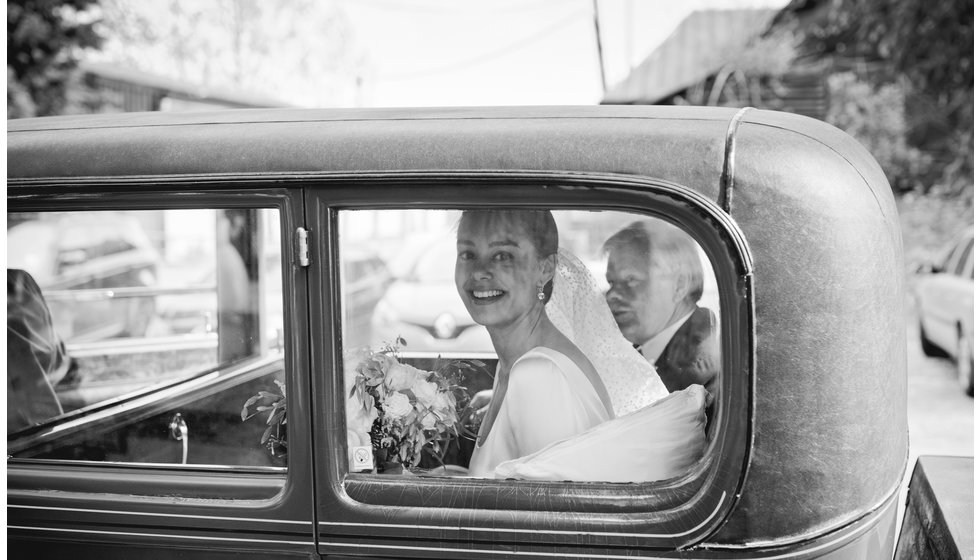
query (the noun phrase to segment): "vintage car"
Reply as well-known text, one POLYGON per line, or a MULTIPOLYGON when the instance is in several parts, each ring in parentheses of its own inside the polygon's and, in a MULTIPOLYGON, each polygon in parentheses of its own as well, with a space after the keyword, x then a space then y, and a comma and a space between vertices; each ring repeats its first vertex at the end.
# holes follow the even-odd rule
MULTIPOLYGON (((158 284, 58 294, 61 302, 87 302, 132 294, 169 299, 168 307, 203 311, 195 330, 159 311, 141 335, 65 344, 76 388, 90 385, 117 390, 93 391, 74 408, 55 413, 36 410, 17 390, 46 387, 40 360, 16 362, 8 343, 8 414, 23 413, 29 425, 8 432, 7 551, 15 556, 116 558, 151 557, 732 558, 891 558, 896 545, 899 498, 908 457, 903 260, 897 214, 889 186, 875 160, 852 138, 825 123, 789 114, 743 108, 602 107, 232 111, 196 114, 137 114, 27 119, 7 122, 8 215, 127 213, 142 224, 160 256, 158 284), (461 209, 549 208, 558 222, 563 244, 601 274, 603 239, 634 220, 656 220, 678 227, 699 245, 705 265, 707 306, 717 310, 721 367, 705 454, 678 477, 627 483, 496 479, 385 471, 353 446, 350 386, 371 311, 354 303, 350 262, 363 256, 366 239, 378 254, 397 256, 415 234, 451 236, 461 209), (202 291, 197 278, 213 278, 206 303, 198 303, 202 291)), ((446 359, 479 364, 461 383, 472 394, 490 386, 494 354, 405 352, 403 359, 427 369, 446 359)), ((466 467, 468 450, 462 445, 444 460, 466 467)), ((8 307, 8 342, 16 340, 17 309, 8 307)))

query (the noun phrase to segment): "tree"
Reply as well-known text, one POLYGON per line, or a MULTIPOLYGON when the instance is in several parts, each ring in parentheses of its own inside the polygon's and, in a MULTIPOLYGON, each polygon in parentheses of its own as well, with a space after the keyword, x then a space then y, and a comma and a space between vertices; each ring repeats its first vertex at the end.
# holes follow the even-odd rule
POLYGON ((904 108, 905 92, 897 84, 887 84, 877 87, 859 78, 854 72, 839 72, 828 77, 829 103, 826 121, 860 140, 881 166, 894 190, 900 192, 924 188, 917 180, 931 164, 931 158, 916 148, 909 146, 906 137, 908 127, 904 108))
POLYGON ((336 105, 338 97, 356 91, 355 72, 362 61, 351 52, 349 25, 335 4, 318 0, 200 0, 193 2, 166 0, 152 2, 129 0, 102 0, 103 20, 101 26, 106 39, 98 59, 198 85, 203 89, 227 89, 265 95, 303 105, 336 105))
POLYGON ((919 179, 928 186, 936 182, 957 190, 973 185, 973 2, 965 0, 795 0, 786 8, 805 22, 801 27, 806 36, 802 46, 804 55, 833 57, 863 61, 877 69, 865 76, 874 89, 896 86, 903 91, 908 145, 929 155, 933 162, 919 179))
POLYGON ((29 0, 14 2, 8 0, 7 9, 8 20, 7 47, 8 58, 7 79, 8 118, 62 114, 70 104, 68 86, 76 77, 73 72, 83 50, 100 47, 101 38, 95 29, 96 23, 95 15, 98 0, 29 0))

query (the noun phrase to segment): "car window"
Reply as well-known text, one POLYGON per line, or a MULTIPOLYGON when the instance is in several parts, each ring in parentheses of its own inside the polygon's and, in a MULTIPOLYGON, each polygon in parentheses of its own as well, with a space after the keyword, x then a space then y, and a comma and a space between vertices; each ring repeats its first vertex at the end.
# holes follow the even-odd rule
POLYGON ((8 213, 7 237, 8 303, 8 452, 15 457, 153 463, 183 463, 281 466, 285 462, 262 443, 266 418, 242 421, 243 405, 260 390, 275 394, 283 379, 281 361, 276 366, 282 339, 282 268, 278 211, 262 209, 165 210, 8 213))
MULTIPOLYGON (((340 292, 344 295, 344 359, 350 472, 390 475, 411 471, 424 475, 445 465, 455 472, 469 469, 493 396, 498 357, 487 327, 475 318, 462 299, 457 263, 468 258, 465 247, 456 245, 461 210, 347 210, 339 212, 339 255, 345 270, 361 259, 367 247, 392 269, 407 271, 389 280, 388 276, 346 278, 340 292), (352 288, 366 282, 379 285, 374 299, 357 298, 352 288), (361 330, 370 316, 367 335, 361 330)), ((640 361, 652 377, 661 374, 655 385, 619 386, 624 380, 603 378, 610 394, 651 392, 647 401, 639 394, 636 403, 653 401, 694 384, 705 386, 707 395, 718 390, 720 371, 719 292, 714 270, 704 250, 686 232, 662 219, 619 211, 554 210, 562 264, 571 261, 599 313, 596 317, 560 316, 557 299, 548 316, 569 334, 578 329, 576 344, 587 345, 592 321, 606 321, 631 358, 640 361), (646 302, 642 319, 624 300, 640 290, 659 298, 656 305, 646 302), (665 293, 674 290, 681 294, 675 299, 665 293)), ((714 410, 708 405, 699 428, 702 441, 714 410)), ((608 480, 601 478, 577 478, 554 472, 552 480, 608 480)), ((547 407, 549 397, 541 394, 541 400, 528 406, 547 407)), ((512 289, 505 283, 484 289, 512 289)), ((553 282, 572 282, 564 275, 553 282)), ((493 478, 493 472, 478 475, 493 478)))

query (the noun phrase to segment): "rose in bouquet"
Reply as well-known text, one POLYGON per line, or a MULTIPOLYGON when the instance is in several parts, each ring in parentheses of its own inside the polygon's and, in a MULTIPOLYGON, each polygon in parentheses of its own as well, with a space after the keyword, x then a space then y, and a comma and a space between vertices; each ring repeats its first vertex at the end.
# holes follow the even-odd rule
POLYGON ((424 455, 434 458, 441 465, 450 444, 460 437, 462 430, 457 409, 468 399, 465 388, 459 385, 460 371, 471 365, 457 360, 436 371, 423 371, 400 361, 397 355, 398 346, 389 345, 378 351, 370 352, 356 367, 353 385, 349 395, 348 420, 350 425, 365 428, 370 424, 369 437, 379 471, 417 468, 424 455))

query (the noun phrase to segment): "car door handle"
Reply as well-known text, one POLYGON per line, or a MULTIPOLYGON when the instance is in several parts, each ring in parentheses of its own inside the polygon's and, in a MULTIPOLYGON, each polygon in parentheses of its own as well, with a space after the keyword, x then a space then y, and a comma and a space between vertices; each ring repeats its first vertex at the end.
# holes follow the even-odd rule
POLYGON ((186 464, 187 462, 189 437, 187 423, 179 412, 172 417, 169 427, 171 437, 178 441, 182 441, 182 459, 181 464, 186 464))

